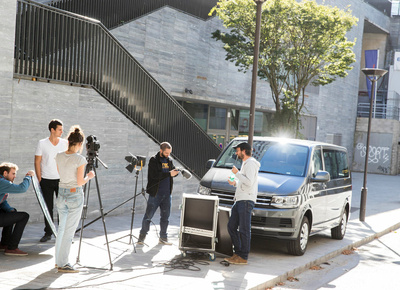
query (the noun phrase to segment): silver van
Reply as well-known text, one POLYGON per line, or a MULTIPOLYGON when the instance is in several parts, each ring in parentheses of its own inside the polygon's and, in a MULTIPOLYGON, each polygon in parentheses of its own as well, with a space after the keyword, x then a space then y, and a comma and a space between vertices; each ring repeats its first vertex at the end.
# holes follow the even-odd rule
MULTIPOLYGON (((257 200, 252 214, 251 229, 253 234, 287 240, 287 249, 290 254, 299 256, 305 253, 310 235, 330 228, 332 239, 343 239, 350 213, 352 190, 352 183, 346 148, 330 144, 312 141, 267 137, 253 137, 253 157, 261 163, 258 179, 258 193, 257 200)), ((235 189, 227 183, 233 165, 240 169, 241 161, 237 157, 233 147, 242 142, 246 142, 248 138, 234 138, 216 160, 209 160, 207 164, 209 170, 201 180, 198 190, 198 194, 218 196, 220 206, 229 207, 233 206, 235 189)))

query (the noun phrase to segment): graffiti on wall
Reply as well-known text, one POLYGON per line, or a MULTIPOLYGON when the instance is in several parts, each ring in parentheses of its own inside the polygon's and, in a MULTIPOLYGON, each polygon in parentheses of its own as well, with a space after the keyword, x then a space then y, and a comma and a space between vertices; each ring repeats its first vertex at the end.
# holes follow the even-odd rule
MULTIPOLYGON (((382 163, 390 162, 390 155, 389 155, 391 148, 389 147, 373 146, 369 146, 368 163, 379 163, 384 164, 382 163)), ((363 143, 358 143, 356 147, 356 154, 360 154, 361 158, 365 158, 366 152, 366 145, 363 143)))
MULTIPOLYGON (((389 174, 391 170, 392 138, 393 138, 391 134, 377 133, 372 133, 371 135, 369 148, 368 159, 368 172, 372 173, 389 174)), ((353 170, 358 171, 364 171, 364 166, 366 154, 366 140, 367 134, 364 132, 357 132, 355 138, 354 158, 353 163, 353 170)))

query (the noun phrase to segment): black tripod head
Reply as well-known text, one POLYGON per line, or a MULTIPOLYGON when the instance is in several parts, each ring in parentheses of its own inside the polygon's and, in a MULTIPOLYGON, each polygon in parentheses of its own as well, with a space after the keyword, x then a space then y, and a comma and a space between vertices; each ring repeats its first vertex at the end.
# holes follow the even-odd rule
POLYGON ((86 148, 87 152, 87 156, 86 159, 88 163, 87 166, 87 171, 93 170, 94 168, 98 168, 98 162, 99 162, 108 170, 108 166, 98 158, 98 151, 100 148, 100 143, 95 135, 89 135, 87 138, 86 148))

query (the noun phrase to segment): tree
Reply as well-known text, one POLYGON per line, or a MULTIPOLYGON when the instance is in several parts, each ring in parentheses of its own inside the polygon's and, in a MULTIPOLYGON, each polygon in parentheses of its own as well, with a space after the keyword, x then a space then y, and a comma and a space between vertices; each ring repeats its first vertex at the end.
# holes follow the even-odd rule
MULTIPOLYGON (((308 85, 325 85, 331 83, 338 77, 345 77, 352 68, 351 64, 355 61, 355 55, 352 49, 355 43, 347 40, 346 34, 357 22, 357 18, 353 17, 348 7, 345 12, 336 7, 318 5, 315 1, 275 0, 267 0, 263 5, 262 17, 258 76, 269 82, 276 111, 275 115, 276 127, 283 128, 291 128, 297 137, 299 136, 300 122, 300 114, 304 110, 305 90, 308 85)), ((215 13, 222 21, 228 32, 216 31, 211 36, 218 41, 223 41, 227 60, 235 63, 239 70, 244 72, 252 68, 256 18, 256 5, 253 0, 220 0, 210 13, 215 13)))

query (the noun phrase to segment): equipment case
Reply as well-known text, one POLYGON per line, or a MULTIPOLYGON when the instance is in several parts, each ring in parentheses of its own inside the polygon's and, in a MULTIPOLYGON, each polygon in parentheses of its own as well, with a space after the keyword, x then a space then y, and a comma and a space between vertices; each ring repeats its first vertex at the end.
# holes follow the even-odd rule
POLYGON ((210 256, 210 260, 215 260, 218 212, 219 201, 217 196, 208 196, 192 194, 183 194, 181 210, 181 216, 179 242, 179 248, 185 257, 187 251, 196 252, 207 252, 210 256))

